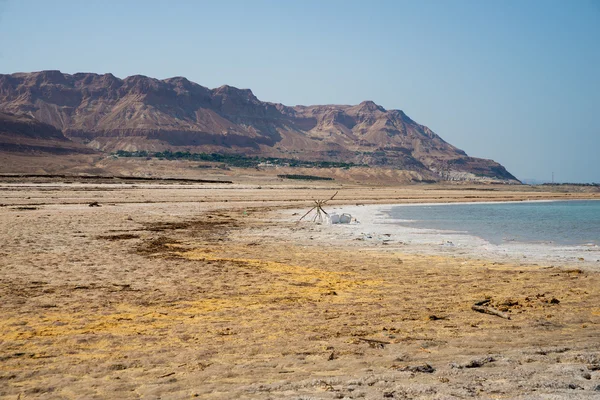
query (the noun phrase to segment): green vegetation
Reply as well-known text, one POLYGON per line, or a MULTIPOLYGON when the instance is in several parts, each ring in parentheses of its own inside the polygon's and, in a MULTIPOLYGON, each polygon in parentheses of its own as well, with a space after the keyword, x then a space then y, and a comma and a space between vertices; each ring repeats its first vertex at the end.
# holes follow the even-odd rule
POLYGON ((155 158, 171 160, 182 160, 213 162, 225 164, 229 166, 244 168, 266 166, 270 165, 277 166, 299 167, 312 168, 347 168, 366 165, 360 165, 349 162, 319 161, 307 161, 294 159, 263 157, 252 157, 236 154, 205 153, 175 152, 167 151, 151 153, 144 151, 129 152, 124 150, 120 150, 113 154, 119 157, 134 157, 155 158))
POLYGON ((139 151, 131 152, 120 150, 115 153, 112 154, 119 156, 120 157, 148 157, 149 152, 145 151, 139 151))
POLYGON ((303 180, 333 180, 333 178, 327 177, 323 177, 311 175, 290 174, 284 174, 282 175, 276 175, 280 178, 288 179, 303 180))

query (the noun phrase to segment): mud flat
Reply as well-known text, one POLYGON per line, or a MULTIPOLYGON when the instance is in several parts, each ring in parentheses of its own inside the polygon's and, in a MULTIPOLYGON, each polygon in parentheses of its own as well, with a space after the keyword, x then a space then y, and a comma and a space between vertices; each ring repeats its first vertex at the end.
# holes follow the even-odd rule
POLYGON ((598 198, 598 193, 562 193, 506 188, 491 192, 429 186, 388 188, 329 185, 258 185, 246 182, 229 184, 119 184, 47 182, 40 184, 29 181, 0 183, 0 351, 0 398, 117 398, 180 399, 194 397, 210 399, 347 398, 597 398, 600 394, 600 273, 575 261, 553 266, 484 254, 426 253, 398 238, 356 240, 360 232, 296 222, 296 209, 306 209, 312 198, 325 198, 340 190, 331 207, 364 207, 357 204, 473 201, 474 192, 478 201, 571 198, 598 198))

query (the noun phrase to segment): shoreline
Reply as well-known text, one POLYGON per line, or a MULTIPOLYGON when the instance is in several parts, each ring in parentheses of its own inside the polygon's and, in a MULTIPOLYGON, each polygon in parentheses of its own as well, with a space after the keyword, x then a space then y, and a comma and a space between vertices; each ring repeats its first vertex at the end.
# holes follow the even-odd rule
MULTIPOLYGON (((513 241, 500 244, 493 244, 478 236, 465 232, 436 229, 409 227, 397 221, 407 221, 391 218, 389 212, 392 207, 403 207, 449 205, 500 204, 509 202, 465 202, 460 203, 382 204, 368 204, 357 206, 331 205, 327 212, 348 213, 359 222, 349 224, 319 225, 324 240, 332 240, 336 236, 344 241, 353 240, 362 241, 376 245, 388 251, 394 250, 416 254, 466 257, 470 259, 481 259, 515 263, 523 265, 541 265, 582 268, 600 272, 600 246, 566 245, 551 243, 537 243, 513 241)), ((585 200, 533 200, 529 202, 584 201, 585 200)), ((302 209, 282 210, 284 215, 301 212, 302 209)), ((517 204, 523 201, 512 201, 517 204)))
POLYGON ((600 199, 592 198, 575 198, 571 199, 547 199, 529 200, 525 199, 521 200, 509 200, 473 201, 440 202, 440 203, 429 202, 419 203, 407 203, 385 204, 377 204, 382 206, 399 207, 432 206, 468 205, 489 204, 511 204, 534 203, 563 202, 586 201, 600 201, 600 199))

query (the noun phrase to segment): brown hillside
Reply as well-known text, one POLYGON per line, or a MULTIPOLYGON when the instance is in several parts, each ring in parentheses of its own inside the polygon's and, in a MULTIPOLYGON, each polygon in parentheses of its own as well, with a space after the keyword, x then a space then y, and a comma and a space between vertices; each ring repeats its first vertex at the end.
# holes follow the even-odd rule
POLYGON ((81 153, 88 154, 95 153, 94 150, 72 141, 65 137, 60 130, 51 125, 37 121, 36 119, 26 115, 17 115, 0 111, 0 151, 15 153, 42 154, 46 153, 57 154, 64 154, 81 153))
POLYGON ((400 110, 386 110, 369 100, 357 105, 289 106, 259 101, 250 90, 225 86, 209 89, 181 77, 160 80, 138 75, 120 79, 110 74, 101 75, 90 73, 64 74, 58 71, 41 72, 0 75, 0 110, 28 115, 62 130, 66 137, 102 151, 126 150, 211 152, 230 153, 311 160, 342 161, 418 172, 427 179, 516 181, 513 175, 494 161, 469 157, 461 150, 446 142, 428 128, 415 122, 400 110))

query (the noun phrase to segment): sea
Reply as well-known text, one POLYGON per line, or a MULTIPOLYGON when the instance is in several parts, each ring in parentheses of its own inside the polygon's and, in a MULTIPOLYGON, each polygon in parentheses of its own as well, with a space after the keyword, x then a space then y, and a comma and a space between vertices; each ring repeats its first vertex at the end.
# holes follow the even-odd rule
POLYGON ((461 204, 393 206, 386 212, 395 223, 406 227, 426 229, 461 235, 475 236, 495 245, 514 243, 531 244, 542 244, 558 246, 600 246, 600 200, 571 200, 569 201, 546 201, 495 203, 465 203, 461 204))

